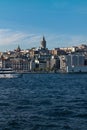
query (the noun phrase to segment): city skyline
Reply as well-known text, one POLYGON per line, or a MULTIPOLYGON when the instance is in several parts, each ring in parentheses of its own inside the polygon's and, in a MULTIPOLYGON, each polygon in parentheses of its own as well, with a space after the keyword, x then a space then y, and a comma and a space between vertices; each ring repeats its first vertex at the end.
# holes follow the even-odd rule
POLYGON ((46 1, 40 0, 14 0, 0 0, 0 51, 11 50, 15 48, 19 45, 23 48, 25 49, 33 47, 38 47, 40 44, 41 39, 42 41, 43 34, 45 37, 47 42, 47 46, 50 50, 50 48, 63 47, 77 45, 82 44, 86 44, 87 42, 87 32, 86 28, 87 18, 87 1, 83 0, 84 1, 78 0, 50 0, 46 1))

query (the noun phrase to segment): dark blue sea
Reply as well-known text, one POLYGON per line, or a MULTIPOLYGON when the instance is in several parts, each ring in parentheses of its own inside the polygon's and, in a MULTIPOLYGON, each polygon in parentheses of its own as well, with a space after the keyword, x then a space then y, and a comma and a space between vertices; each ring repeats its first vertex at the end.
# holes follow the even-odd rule
POLYGON ((0 79, 0 130, 87 130, 87 74, 24 74, 21 78, 9 79, 0 79))

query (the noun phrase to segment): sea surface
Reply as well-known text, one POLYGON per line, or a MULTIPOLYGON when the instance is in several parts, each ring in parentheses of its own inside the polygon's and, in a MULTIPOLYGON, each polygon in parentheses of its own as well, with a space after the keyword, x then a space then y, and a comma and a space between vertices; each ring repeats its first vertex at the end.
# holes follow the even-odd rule
POLYGON ((21 78, 9 79, 0 79, 0 130, 87 130, 87 74, 24 74, 21 78))

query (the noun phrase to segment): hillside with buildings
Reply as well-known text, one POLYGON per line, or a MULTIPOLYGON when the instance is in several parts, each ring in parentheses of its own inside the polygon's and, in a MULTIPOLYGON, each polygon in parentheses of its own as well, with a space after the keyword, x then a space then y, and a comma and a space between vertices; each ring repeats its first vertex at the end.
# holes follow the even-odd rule
POLYGON ((72 72, 87 72, 87 45, 81 44, 83 45, 69 47, 65 48, 55 48, 51 50, 50 51, 47 47, 46 49, 46 41, 44 36, 41 42, 39 48, 34 48, 23 50, 22 50, 19 45, 14 51, 1 52, 0 55, 0 68, 11 68, 16 71, 23 72, 65 72, 63 73, 72 72))

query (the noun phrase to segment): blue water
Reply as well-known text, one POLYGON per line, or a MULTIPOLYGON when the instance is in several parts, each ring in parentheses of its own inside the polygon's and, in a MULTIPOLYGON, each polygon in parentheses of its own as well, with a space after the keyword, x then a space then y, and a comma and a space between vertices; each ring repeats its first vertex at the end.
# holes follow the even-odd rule
POLYGON ((0 79, 0 130, 87 130, 87 74, 24 74, 22 78, 8 79, 0 79))

